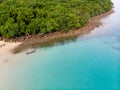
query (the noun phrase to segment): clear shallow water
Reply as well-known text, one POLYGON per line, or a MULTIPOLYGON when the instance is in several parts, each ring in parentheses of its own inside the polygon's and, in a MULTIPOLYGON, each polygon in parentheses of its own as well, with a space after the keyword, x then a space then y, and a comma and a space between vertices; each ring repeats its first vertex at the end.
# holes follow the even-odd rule
POLYGON ((120 1, 118 0, 112 0, 115 4, 115 13, 106 17, 101 20, 101 21, 105 24, 98 28, 97 28, 89 34, 85 35, 82 37, 80 37, 74 41, 67 42, 63 44, 60 44, 55 46, 44 48, 40 48, 36 50, 38 51, 30 55, 26 55, 25 52, 24 52, 20 54, 9 57, 9 61, 1 66, 0 67, 0 90, 62 90, 71 90, 77 90, 75 89, 82 90, 120 90, 120 25, 120 18, 119 20, 120 12, 120 6, 119 8, 120 1))

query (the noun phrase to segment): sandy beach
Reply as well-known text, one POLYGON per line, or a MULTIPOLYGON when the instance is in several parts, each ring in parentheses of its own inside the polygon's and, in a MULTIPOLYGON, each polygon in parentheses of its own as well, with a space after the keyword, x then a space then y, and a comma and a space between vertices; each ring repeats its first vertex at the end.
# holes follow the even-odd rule
POLYGON ((7 59, 11 53, 11 50, 18 46, 20 43, 21 42, 11 43, 3 41, 0 41, 0 64, 7 61, 7 59))

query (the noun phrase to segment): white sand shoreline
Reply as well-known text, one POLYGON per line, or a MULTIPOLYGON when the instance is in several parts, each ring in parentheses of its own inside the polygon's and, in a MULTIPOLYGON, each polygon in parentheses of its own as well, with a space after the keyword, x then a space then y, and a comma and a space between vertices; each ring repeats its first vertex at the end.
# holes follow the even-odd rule
POLYGON ((11 50, 12 50, 16 47, 21 44, 21 42, 9 43, 10 42, 0 41, 0 64, 4 62, 6 62, 8 57, 11 52, 11 50))

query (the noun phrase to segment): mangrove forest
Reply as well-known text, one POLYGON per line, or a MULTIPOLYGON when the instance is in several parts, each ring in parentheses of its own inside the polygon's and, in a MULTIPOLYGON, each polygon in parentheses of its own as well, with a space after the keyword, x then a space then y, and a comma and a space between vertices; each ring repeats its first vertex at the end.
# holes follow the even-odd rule
POLYGON ((0 0, 0 37, 9 38, 20 37, 20 36, 36 34, 42 35, 50 33, 57 31, 61 31, 66 32, 71 29, 75 29, 80 28, 87 23, 89 19, 100 14, 104 13, 108 11, 112 8, 112 4, 110 0, 0 0))

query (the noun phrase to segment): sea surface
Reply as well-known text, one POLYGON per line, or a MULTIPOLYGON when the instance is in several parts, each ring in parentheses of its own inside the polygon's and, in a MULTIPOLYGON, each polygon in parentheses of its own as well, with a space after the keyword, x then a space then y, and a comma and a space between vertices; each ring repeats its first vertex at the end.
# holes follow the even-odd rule
POLYGON ((26 55, 26 51, 21 52, 23 53, 12 55, 8 55, 7 59, 9 59, 0 65, 0 90, 120 90, 120 0, 112 0, 114 4, 114 8, 115 12, 112 14, 102 19, 101 20, 103 24, 99 27, 95 29, 90 33, 76 39, 60 43, 58 43, 53 46, 41 48, 38 48, 36 52, 32 54, 26 55))

